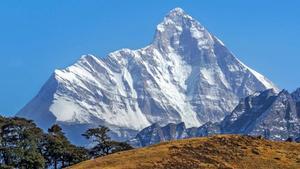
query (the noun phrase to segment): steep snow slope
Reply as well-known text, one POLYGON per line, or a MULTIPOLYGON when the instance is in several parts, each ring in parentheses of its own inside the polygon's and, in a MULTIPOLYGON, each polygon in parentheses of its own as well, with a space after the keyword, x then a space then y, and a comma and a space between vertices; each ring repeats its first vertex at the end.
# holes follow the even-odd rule
POLYGON ((277 87, 265 77, 244 65, 228 50, 222 42, 212 35, 198 22, 178 7, 169 12, 162 22, 157 27, 153 42, 147 47, 136 50, 124 49, 111 53, 106 58, 100 58, 90 55, 83 56, 73 65, 62 70, 56 70, 35 98, 24 107, 17 115, 35 120, 41 127, 46 128, 53 123, 61 123, 66 129, 68 134, 75 138, 82 132, 84 128, 101 124, 110 127, 120 139, 125 139, 130 137, 140 130, 154 123, 163 124, 184 122, 187 127, 199 126, 209 121, 217 122, 223 119, 238 103, 239 99, 255 92, 271 88, 278 92, 277 87), (76 126, 79 130, 71 130, 76 126))

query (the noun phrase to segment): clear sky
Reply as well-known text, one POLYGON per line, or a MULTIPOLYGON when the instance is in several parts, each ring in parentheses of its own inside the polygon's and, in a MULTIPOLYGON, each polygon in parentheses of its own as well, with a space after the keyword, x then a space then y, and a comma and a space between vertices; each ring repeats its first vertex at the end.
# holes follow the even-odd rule
POLYGON ((151 42, 156 26, 172 8, 180 7, 199 21, 212 33, 221 39, 234 54, 247 65, 266 76, 281 88, 285 88, 291 91, 300 86, 300 48, 299 44, 300 32, 300 1, 296 0, 285 1, 267 0, 253 0, 249 1, 233 0, 228 1, 218 0, 120 0, 42 0, 3 0, 0 4, 0 71, 1 75, 0 88, 0 114, 13 115, 36 95, 43 84, 55 69, 65 67, 75 62, 81 55, 90 53, 100 57, 105 57, 108 53, 121 48, 128 48, 135 49, 143 47, 151 42))

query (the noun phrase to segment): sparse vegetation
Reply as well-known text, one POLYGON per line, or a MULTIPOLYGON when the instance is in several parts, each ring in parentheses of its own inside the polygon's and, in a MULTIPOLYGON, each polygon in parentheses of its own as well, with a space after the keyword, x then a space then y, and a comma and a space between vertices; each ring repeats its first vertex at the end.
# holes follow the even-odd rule
POLYGON ((148 147, 118 153, 83 162, 70 167, 70 169, 99 169, 97 168, 106 169, 184 169, 196 168, 205 169, 213 169, 217 168, 228 169, 254 169, 252 168, 262 169, 266 168, 271 169, 283 169, 287 168, 292 169, 296 169, 300 168, 300 144, 292 142, 275 142, 256 137, 235 135, 217 135, 217 136, 187 139, 162 143, 148 147))

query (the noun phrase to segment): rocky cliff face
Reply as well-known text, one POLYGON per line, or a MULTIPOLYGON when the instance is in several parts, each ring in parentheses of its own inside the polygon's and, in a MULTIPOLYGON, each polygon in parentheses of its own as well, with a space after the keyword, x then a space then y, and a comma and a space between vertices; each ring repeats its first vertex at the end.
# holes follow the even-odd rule
POLYGON ((171 123, 163 127, 156 123, 140 131, 137 135, 135 139, 131 139, 130 142, 133 146, 138 147, 142 147, 161 142, 163 141, 176 140, 189 137, 185 124, 183 122, 178 124, 171 123))
POLYGON ((109 127, 113 130, 115 138, 126 139, 131 137, 140 130, 154 123, 162 125, 184 122, 187 127, 197 127, 207 122, 218 122, 231 112, 238 103, 239 99, 261 90, 272 88, 277 91, 277 87, 265 77, 246 66, 235 57, 225 46, 221 41, 211 34, 197 21, 187 14, 179 7, 169 12, 162 22, 157 27, 153 42, 146 47, 136 50, 124 49, 111 53, 106 58, 100 58, 90 55, 83 56, 74 64, 62 70, 56 70, 40 91, 16 116, 32 119, 40 126, 45 128, 54 123, 60 123, 64 128, 68 136, 72 138, 77 138, 85 128, 101 124, 109 127))
MULTIPOLYGON (((278 93, 271 89, 262 92, 258 92, 243 99, 239 103, 232 113, 228 115, 220 122, 215 123, 209 122, 197 128, 196 127, 190 128, 183 128, 179 130, 182 133, 187 133, 184 135, 178 135, 180 139, 185 138, 206 136, 216 134, 236 134, 262 136, 265 138, 273 140, 278 140, 282 141, 291 138, 298 141, 300 140, 300 123, 299 94, 299 89, 292 93, 291 94, 285 90, 278 93)), ((154 126, 142 130, 133 141, 135 146, 143 146, 169 140, 176 140, 176 137, 169 137, 176 131, 170 132, 164 132, 160 137, 156 137, 150 142, 144 138, 145 134, 149 138, 153 137, 154 130, 157 131, 164 130, 164 127, 154 126)), ((185 126, 182 123, 177 126, 185 126)))
POLYGON ((275 94, 273 90, 266 90, 264 92, 249 96, 244 99, 240 103, 233 112, 222 121, 221 126, 223 133, 238 133, 254 135, 261 135, 268 139, 277 140, 284 140, 289 137, 296 138, 300 136, 300 113, 297 109, 297 100, 292 96, 294 95, 287 92, 289 91, 282 90, 279 94, 275 94))

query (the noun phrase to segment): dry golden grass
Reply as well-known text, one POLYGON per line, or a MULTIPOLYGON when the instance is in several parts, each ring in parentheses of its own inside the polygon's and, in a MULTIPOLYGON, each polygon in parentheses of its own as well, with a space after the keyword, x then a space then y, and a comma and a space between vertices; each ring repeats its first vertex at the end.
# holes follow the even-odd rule
POLYGON ((300 169, 300 144, 285 142, 275 142, 248 136, 228 135, 219 135, 217 136, 188 139, 161 143, 153 146, 118 153, 92 160, 86 161, 70 167, 70 169, 194 169, 199 168, 208 169, 212 169, 216 168, 221 169, 233 169, 237 168, 244 169, 282 169, 286 168, 293 169, 300 169))

